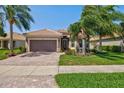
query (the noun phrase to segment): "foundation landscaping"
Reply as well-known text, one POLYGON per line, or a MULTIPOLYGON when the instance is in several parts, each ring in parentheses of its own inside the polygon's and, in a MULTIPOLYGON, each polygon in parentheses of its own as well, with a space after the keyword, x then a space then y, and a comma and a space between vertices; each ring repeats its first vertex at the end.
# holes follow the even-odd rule
POLYGON ((19 48, 15 48, 13 51, 13 55, 10 55, 10 50, 8 49, 0 49, 0 60, 2 60, 12 56, 17 56, 15 55, 21 54, 25 52, 26 52, 25 48, 21 47, 19 48))

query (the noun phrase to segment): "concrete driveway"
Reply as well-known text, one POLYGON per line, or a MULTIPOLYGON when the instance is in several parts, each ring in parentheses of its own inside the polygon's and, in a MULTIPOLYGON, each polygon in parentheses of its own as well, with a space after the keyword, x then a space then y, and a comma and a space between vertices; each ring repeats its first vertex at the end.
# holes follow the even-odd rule
POLYGON ((20 87, 23 88, 28 87, 28 88, 32 87, 41 88, 50 88, 57 87, 54 77, 58 72, 58 63, 60 54, 55 52, 48 53, 44 52, 37 52, 33 53, 27 53, 13 57, 0 61, 0 87, 11 88, 16 88, 20 87))
POLYGON ((13 57, 0 61, 0 88, 4 87, 5 88, 26 88, 24 87, 33 88, 53 88, 58 87, 55 81, 55 75, 59 73, 96 73, 101 72, 99 73, 107 72, 105 73, 116 72, 124 72, 124 65, 106 65, 82 66, 58 66, 59 56, 62 54, 54 52, 50 53, 36 52, 38 53, 27 53, 13 57))
POLYGON ((27 53, 13 57, 11 57, 7 59, 0 61, 0 65, 8 65, 23 66, 56 66, 58 63, 60 54, 55 52, 29 52, 31 53, 27 53))

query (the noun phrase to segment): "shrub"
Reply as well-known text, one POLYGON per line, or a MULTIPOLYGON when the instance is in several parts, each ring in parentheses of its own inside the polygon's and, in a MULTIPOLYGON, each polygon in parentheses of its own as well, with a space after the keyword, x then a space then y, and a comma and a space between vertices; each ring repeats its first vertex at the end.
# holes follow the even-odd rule
POLYGON ((98 51, 95 49, 90 49, 90 52, 96 53, 98 51))
POLYGON ((19 47, 19 48, 22 53, 26 52, 26 48, 23 46, 19 47))
POLYGON ((113 46, 112 49, 113 52, 121 52, 121 47, 119 46, 113 46))
POLYGON ((61 51, 62 52, 66 51, 62 48, 61 51))
POLYGON ((100 49, 101 50, 114 52, 121 52, 121 47, 119 46, 101 46, 100 49))
POLYGON ((110 46, 106 46, 106 51, 112 51, 112 47, 110 46))
POLYGON ((111 51, 111 49, 112 51, 111 46, 102 46, 101 45, 100 50, 109 51, 111 51))
POLYGON ((69 48, 65 53, 68 55, 76 55, 75 49, 71 49, 69 48))

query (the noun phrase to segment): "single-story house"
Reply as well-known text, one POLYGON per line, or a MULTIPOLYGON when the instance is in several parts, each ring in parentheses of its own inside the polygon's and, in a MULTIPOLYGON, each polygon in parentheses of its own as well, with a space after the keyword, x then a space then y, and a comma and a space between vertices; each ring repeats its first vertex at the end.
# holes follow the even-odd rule
MULTIPOLYGON (((16 48, 23 46, 25 46, 25 37, 21 34, 14 32, 13 33, 13 41, 14 39, 13 43, 13 47, 16 48)), ((5 48, 9 49, 10 47, 10 42, 9 44, 10 37, 10 33, 6 33, 8 34, 4 37, 0 36, 0 49, 5 48)))
POLYGON ((57 31, 48 29, 43 29, 41 30, 40 30, 29 32, 25 34, 26 36, 26 43, 27 51, 35 51, 33 52, 38 51, 57 52, 61 51, 61 49, 67 50, 65 49, 69 48, 69 35, 66 31, 62 30, 57 31))
MULTIPOLYGON (((108 36, 106 36, 102 37, 102 45, 105 46, 120 46, 120 45, 122 41, 122 39, 119 35, 115 34, 114 37, 115 38, 108 36)), ((94 44, 99 44, 99 37, 97 35, 96 37, 92 37, 90 40, 90 48, 92 49, 94 46, 94 44)))
MULTIPOLYGON (((55 30, 45 29, 41 29, 43 30, 39 30, 28 32, 22 35, 23 34, 15 33, 14 31, 13 35, 14 43, 13 43, 14 48, 16 48, 22 46, 26 46, 26 48, 28 52, 30 51, 34 52, 38 51, 51 52, 58 52, 62 50, 68 50, 66 49, 71 48, 76 49, 76 43, 77 43, 76 41, 72 42, 71 42, 70 38, 70 34, 66 31, 68 30, 61 29, 63 30, 55 30)), ((104 37, 103 37, 102 41, 102 45, 106 46, 110 45, 108 46, 116 45, 120 45, 120 44, 122 40, 117 34, 114 40, 113 38, 112 38, 108 36, 104 37)), ((9 43, 10 37, 9 32, 6 37, 0 37, 0 48, 9 48, 9 43)), ((99 37, 95 36, 97 37, 92 37, 90 40, 90 48, 92 49, 94 47, 94 43, 99 43, 99 37)))

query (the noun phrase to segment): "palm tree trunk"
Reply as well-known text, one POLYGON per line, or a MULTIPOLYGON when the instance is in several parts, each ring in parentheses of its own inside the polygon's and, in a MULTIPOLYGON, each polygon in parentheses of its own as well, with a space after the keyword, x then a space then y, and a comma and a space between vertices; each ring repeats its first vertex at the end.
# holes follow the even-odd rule
POLYGON ((102 45, 102 37, 103 36, 99 35, 99 47, 103 46, 102 45))
POLYGON ((13 24, 10 23, 10 51, 12 55, 13 52, 13 24))
POLYGON ((87 35, 87 51, 89 54, 90 50, 90 37, 91 36, 87 35))
POLYGON ((82 51, 83 55, 86 55, 86 48, 85 39, 82 39, 82 51))

